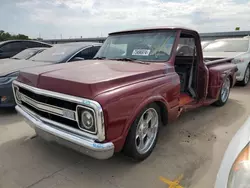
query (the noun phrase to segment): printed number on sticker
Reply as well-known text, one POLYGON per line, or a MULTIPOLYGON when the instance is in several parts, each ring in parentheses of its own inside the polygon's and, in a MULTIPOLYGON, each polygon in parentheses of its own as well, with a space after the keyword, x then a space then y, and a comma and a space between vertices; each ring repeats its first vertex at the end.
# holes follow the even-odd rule
POLYGON ((132 55, 146 56, 148 56, 150 54, 150 50, 144 49, 134 49, 132 55))

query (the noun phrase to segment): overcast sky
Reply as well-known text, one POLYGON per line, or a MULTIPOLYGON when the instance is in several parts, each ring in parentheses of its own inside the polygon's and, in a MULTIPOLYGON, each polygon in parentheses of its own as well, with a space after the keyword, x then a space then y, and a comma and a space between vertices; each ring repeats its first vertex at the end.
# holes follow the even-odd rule
POLYGON ((106 36, 109 32, 133 28, 153 26, 183 26, 192 28, 202 32, 229 31, 233 31, 238 26, 243 30, 250 30, 250 0, 0 0, 0 29, 13 33, 22 33, 34 37, 38 37, 40 32, 41 38, 62 38, 78 37, 89 37, 106 36))

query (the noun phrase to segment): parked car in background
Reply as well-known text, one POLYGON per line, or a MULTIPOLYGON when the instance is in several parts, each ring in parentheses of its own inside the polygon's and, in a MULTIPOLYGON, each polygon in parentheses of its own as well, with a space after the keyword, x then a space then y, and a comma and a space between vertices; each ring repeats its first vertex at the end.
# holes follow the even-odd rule
POLYGON ((69 62, 73 61, 86 60, 92 59, 95 56, 102 44, 102 43, 81 42, 76 42, 72 43, 56 44, 54 46, 41 53, 37 54, 37 55, 30 58, 29 60, 37 62, 61 63, 69 62))
POLYGON ((229 144, 222 161, 217 175, 215 186, 215 188, 245 188, 249 187, 250 183, 250 117, 249 117, 244 124, 237 132, 229 144))
POLYGON ((15 102, 11 85, 12 85, 12 81, 16 79, 21 69, 30 67, 41 66, 52 64, 64 63, 68 62, 77 61, 85 59, 92 59, 95 55, 99 49, 101 45, 100 43, 86 43, 78 42, 75 43, 58 44, 32 57, 27 60, 13 60, 6 63, 0 63, 0 107, 11 107, 15 106, 15 102))
MULTIPOLYGON (((34 56, 39 53, 40 53, 45 50, 49 48, 42 47, 38 47, 40 48, 29 48, 24 50, 20 52, 14 56, 8 59, 13 60, 11 59, 19 60, 26 59, 26 60, 34 56)), ((1 59, 0 61, 1 63, 1 59)))
POLYGON ((238 38, 220 39, 216 40, 213 42, 207 45, 203 50, 204 57, 207 59, 211 59, 228 58, 233 58, 232 63, 236 64, 238 68, 237 76, 237 80, 241 85, 245 86, 249 83, 250 79, 250 38, 244 37, 246 38, 238 38))
POLYGON ((8 58, 0 59, 0 68, 1 66, 1 65, 5 65, 14 61, 25 60, 26 60, 43 51, 48 48, 44 48, 44 47, 42 48, 30 48, 22 51, 14 56, 10 58, 8 58))
POLYGON ((0 42, 0 59, 5 58, 9 58, 24 50, 28 48, 41 47, 51 47, 52 45, 43 42, 31 40, 7 40, 9 41, 4 41, 0 42))
POLYGON ((178 118, 181 113, 199 107, 212 104, 222 106, 227 102, 230 92, 230 88, 235 84, 237 67, 227 59, 212 61, 204 63, 199 34, 193 30, 182 28, 162 27, 164 28, 151 28, 111 33, 95 56, 94 60, 88 61, 26 69, 21 71, 17 79, 13 83, 13 88, 17 105, 16 109, 36 131, 39 136, 73 148, 87 155, 100 159, 106 159, 110 157, 116 152, 123 151, 125 155, 137 160, 143 160, 149 156, 156 144, 160 125, 164 125, 178 118), (185 49, 187 44, 192 49, 193 53, 185 49))
POLYGON ((208 44, 212 42, 213 41, 202 41, 201 44, 203 50, 208 44))

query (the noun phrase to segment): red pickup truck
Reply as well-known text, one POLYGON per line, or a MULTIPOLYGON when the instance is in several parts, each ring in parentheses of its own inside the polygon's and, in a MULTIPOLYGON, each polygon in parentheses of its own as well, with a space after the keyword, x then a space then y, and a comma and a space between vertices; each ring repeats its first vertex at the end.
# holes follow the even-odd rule
POLYGON ((21 71, 17 80, 13 82, 13 88, 17 105, 16 109, 36 131, 38 135, 50 141, 55 141, 98 159, 108 159, 116 152, 122 151, 126 155, 136 160, 143 160, 149 156, 156 144, 160 126, 175 120, 182 112, 199 107, 212 104, 222 106, 227 102, 231 88, 235 83, 237 69, 235 65, 230 63, 231 59, 222 59, 210 61, 203 59, 201 44, 199 34, 193 30, 182 28, 162 27, 164 28, 152 28, 111 33, 106 40, 93 60, 83 61, 67 64, 62 64, 31 68, 21 71))

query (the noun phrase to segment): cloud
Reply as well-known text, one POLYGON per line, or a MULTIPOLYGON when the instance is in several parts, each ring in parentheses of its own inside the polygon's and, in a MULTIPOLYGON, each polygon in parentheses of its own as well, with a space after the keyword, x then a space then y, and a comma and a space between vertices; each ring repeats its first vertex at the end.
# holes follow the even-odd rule
POLYGON ((250 30, 250 1, 242 0, 183 0, 108 0, 25 0, 14 0, 15 4, 19 11, 29 11, 29 21, 32 26, 43 25, 51 29, 45 33, 54 32, 59 32, 68 37, 74 35, 87 37, 92 36, 97 36, 101 34, 106 35, 110 32, 124 29, 141 27, 165 25, 175 25, 189 27, 196 29, 201 32, 225 31, 232 30, 238 26, 245 30, 250 30))

